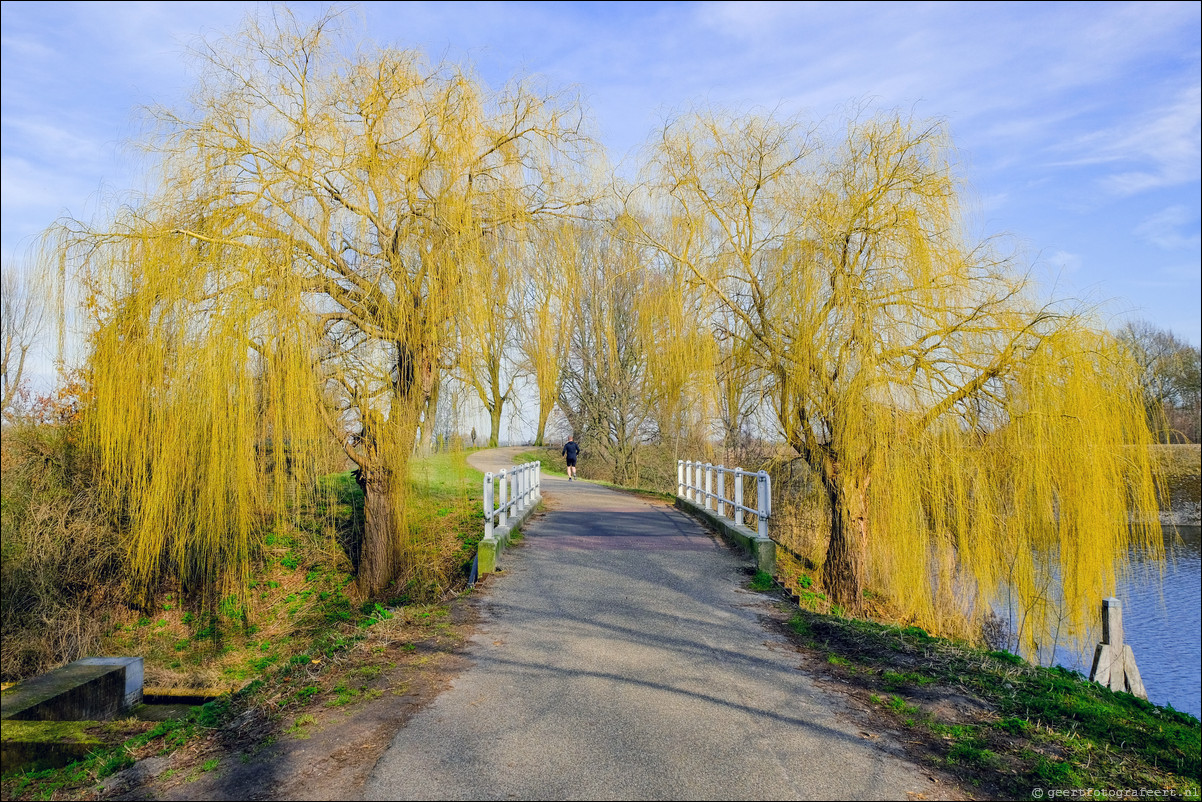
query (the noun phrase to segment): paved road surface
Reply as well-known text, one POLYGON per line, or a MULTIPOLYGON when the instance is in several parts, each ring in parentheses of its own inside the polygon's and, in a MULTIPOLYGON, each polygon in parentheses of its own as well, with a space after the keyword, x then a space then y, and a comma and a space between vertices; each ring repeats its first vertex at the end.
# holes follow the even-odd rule
MULTIPOLYGON (((906 799, 909 793, 931 795, 938 786, 879 739, 868 743, 844 713, 843 701, 817 688, 798 667, 798 655, 758 621, 767 598, 743 589, 745 563, 690 518, 671 509, 587 483, 543 475, 547 512, 527 522, 525 542, 502 556, 503 573, 490 577, 483 592, 483 625, 471 648, 475 665, 399 732, 364 790, 367 799, 906 799)), ((481 470, 499 470, 516 450, 499 450, 475 454, 472 463, 481 470)))

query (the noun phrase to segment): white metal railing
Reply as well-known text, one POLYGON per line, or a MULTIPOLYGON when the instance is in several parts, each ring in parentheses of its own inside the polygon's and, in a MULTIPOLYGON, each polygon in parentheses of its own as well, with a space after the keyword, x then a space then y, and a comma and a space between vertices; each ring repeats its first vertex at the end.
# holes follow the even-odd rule
POLYGON ((494 526, 505 526, 509 518, 541 499, 541 462, 537 461, 509 467, 496 474, 486 473, 483 480, 483 506, 485 521, 485 538, 489 539, 493 538, 494 526))
POLYGON ((699 504, 703 502, 706 510, 714 512, 721 517, 732 517, 736 525, 743 526, 745 512, 757 516, 757 533, 760 538, 768 538, 767 522, 771 514, 771 482, 769 474, 765 471, 752 472, 741 469, 678 459, 678 479, 677 496, 699 504), (756 482, 756 507, 744 505, 744 486, 746 478, 754 478, 756 482), (726 496, 726 475, 733 476, 734 494, 733 499, 726 496), (728 516, 726 510, 729 506, 733 511, 733 516, 728 516))

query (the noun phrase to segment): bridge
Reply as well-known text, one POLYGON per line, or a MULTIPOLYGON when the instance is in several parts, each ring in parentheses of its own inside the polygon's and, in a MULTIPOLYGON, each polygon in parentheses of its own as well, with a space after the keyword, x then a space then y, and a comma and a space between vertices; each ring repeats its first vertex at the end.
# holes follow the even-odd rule
MULTIPOLYGON (((818 687, 802 669, 794 647, 769 626, 772 598, 746 589, 748 560, 722 543, 694 519, 661 502, 542 473, 544 511, 525 522, 522 547, 506 551, 482 591, 483 623, 469 650, 475 664, 399 731, 365 788, 367 799, 875 799, 936 798, 952 789, 933 785, 927 773, 903 758, 887 733, 867 733, 853 723, 845 699, 818 687)), ((498 449, 472 455, 474 468, 499 473, 520 449, 498 449)))

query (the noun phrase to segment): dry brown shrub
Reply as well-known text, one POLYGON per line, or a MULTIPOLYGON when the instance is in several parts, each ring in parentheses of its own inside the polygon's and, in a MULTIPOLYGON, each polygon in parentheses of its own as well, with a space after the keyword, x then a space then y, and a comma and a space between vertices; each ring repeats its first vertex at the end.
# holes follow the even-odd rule
POLYGON ((90 491, 90 467, 72 443, 73 425, 21 421, 5 424, 2 437, 2 559, 1 564, 3 591, 0 609, 3 637, 0 646, 0 676, 7 681, 35 675, 95 651, 106 624, 105 612, 121 594, 123 553, 114 531, 104 523, 90 491))

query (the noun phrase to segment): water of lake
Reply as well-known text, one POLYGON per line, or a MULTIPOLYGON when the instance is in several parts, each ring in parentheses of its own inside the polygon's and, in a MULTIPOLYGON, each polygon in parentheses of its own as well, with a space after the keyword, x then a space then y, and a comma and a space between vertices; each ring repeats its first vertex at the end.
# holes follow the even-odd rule
MULTIPOLYGON (((1130 575, 1119 581, 1116 594, 1122 605, 1125 642, 1132 646, 1140 673, 1152 702, 1202 717, 1202 556, 1200 550, 1202 526, 1179 526, 1175 535, 1166 531, 1166 559, 1162 586, 1158 568, 1135 557, 1130 575)), ((1057 654, 1058 662, 1088 676, 1093 654, 1092 646, 1085 655, 1057 654)))

